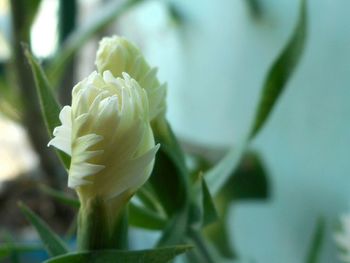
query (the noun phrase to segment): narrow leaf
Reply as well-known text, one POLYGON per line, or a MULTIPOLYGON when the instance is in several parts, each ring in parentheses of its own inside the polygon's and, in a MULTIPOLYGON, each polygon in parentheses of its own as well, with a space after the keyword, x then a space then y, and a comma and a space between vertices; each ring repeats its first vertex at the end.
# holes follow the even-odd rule
POLYGON ((153 230, 161 230, 165 227, 166 223, 165 219, 153 213, 147 209, 141 207, 130 202, 129 207, 129 221, 130 225, 137 227, 142 228, 153 230))
POLYGON ((156 142, 160 144, 161 146, 158 152, 152 175, 149 181, 168 215, 177 213, 181 210, 187 209, 189 204, 190 194, 189 190, 190 186, 189 180, 190 176, 185 161, 184 154, 170 126, 166 120, 159 120, 151 125, 155 136, 156 142))
POLYGON ((186 245, 178 245, 180 246, 167 247, 151 250, 130 251, 108 250, 91 251, 87 252, 73 253, 58 257, 53 258, 46 261, 45 263, 103 263, 137 263, 141 262, 144 263, 164 263, 170 261, 178 255, 184 253, 193 247, 186 245))
POLYGON ((307 9, 306 0, 301 0, 299 18, 293 34, 286 46, 269 70, 263 88, 262 93, 254 121, 249 137, 254 138, 258 133, 266 122, 284 89, 288 81, 291 77, 297 66, 303 53, 307 35, 307 9))
POLYGON ((218 215, 216 210, 215 205, 210 192, 204 178, 202 178, 202 192, 203 212, 203 226, 206 226, 218 220, 218 215))
POLYGON ((55 87, 62 75, 64 71, 67 64, 71 61, 74 56, 89 39, 95 34, 102 29, 110 24, 116 19, 133 6, 143 0, 126 0, 121 3, 118 1, 110 1, 103 6, 95 13, 94 17, 90 18, 81 26, 71 33, 60 50, 58 51, 48 69, 48 74, 55 87))
POLYGON ((247 142, 243 141, 235 147, 230 150, 214 167, 209 170, 204 174, 204 178, 205 178, 209 187, 210 192, 215 196, 219 191, 225 184, 239 164, 243 155, 245 150, 246 150, 247 142))
POLYGON ((254 117, 253 125, 249 133, 248 140, 241 143, 230 150, 222 160, 221 160, 204 175, 206 179, 211 192, 215 195, 225 183, 236 168, 250 140, 254 138, 264 125, 274 107, 286 84, 297 66, 303 52, 306 40, 307 32, 307 11, 306 0, 301 0, 301 3, 298 21, 292 36, 285 48, 270 69, 267 75, 262 94, 255 118, 254 117))
POLYGON ((313 236, 312 241, 308 254, 306 261, 306 263, 315 263, 319 262, 322 248, 322 244, 324 239, 325 233, 325 223, 323 219, 321 218, 320 218, 317 223, 313 236))
POLYGON ((177 213, 172 216, 167 225, 164 229, 162 235, 157 244, 158 247, 167 246, 180 243, 186 235, 186 231, 188 222, 188 212, 184 210, 177 213))
MULTIPOLYGON (((57 126, 61 125, 59 118, 59 114, 61 109, 61 105, 57 101, 52 91, 52 89, 46 76, 41 66, 25 46, 25 54, 30 64, 34 79, 41 106, 41 110, 47 127, 50 138, 51 138, 54 130, 57 126)), ((69 156, 62 152, 57 150, 57 153, 65 167, 67 169, 69 168, 70 160, 69 156)))
POLYGON ((155 192, 152 185, 148 182, 146 182, 144 186, 136 192, 136 197, 140 200, 143 205, 144 206, 150 210, 155 212, 156 213, 164 213, 164 210, 160 201, 158 200, 155 192))
POLYGON ((55 190, 47 186, 43 185, 41 185, 40 188, 41 191, 50 196, 60 203, 66 205, 67 205, 73 208, 77 208, 77 210, 80 206, 80 203, 78 199, 71 197, 68 196, 64 193, 60 191, 55 190))
POLYGON ((19 254, 34 252, 41 251, 44 249, 41 245, 26 244, 14 243, 11 244, 3 243, 1 244, 0 245, 0 259, 10 256, 13 251, 15 251, 19 254))
POLYGON ((257 153, 253 152, 249 152, 245 154, 236 170, 230 177, 227 181, 225 185, 221 189, 220 194, 228 204, 235 200, 248 200, 246 199, 261 200, 269 198, 270 191, 267 171, 264 164, 262 159, 257 153))
POLYGON ((7 247, 9 252, 10 261, 13 263, 19 263, 20 261, 19 255, 18 251, 14 249, 14 245, 12 236, 9 234, 5 232, 5 238, 7 243, 7 247))
POLYGON ((228 221, 229 215, 229 208, 234 201, 243 200, 266 200, 269 196, 269 183, 266 169, 259 155, 253 152, 246 153, 235 172, 231 174, 228 180, 215 197, 215 204, 220 217, 220 220, 209 226, 205 230, 206 233, 211 242, 220 253, 222 255, 228 258, 235 258, 236 253, 235 252, 229 237, 229 226, 232 224, 228 221))
POLYGON ((65 245, 63 241, 51 230, 49 226, 32 211, 26 206, 22 203, 20 201, 19 206, 22 212, 30 223, 34 226, 38 233, 43 243, 48 254, 52 256, 56 256, 68 253, 68 250, 65 245))

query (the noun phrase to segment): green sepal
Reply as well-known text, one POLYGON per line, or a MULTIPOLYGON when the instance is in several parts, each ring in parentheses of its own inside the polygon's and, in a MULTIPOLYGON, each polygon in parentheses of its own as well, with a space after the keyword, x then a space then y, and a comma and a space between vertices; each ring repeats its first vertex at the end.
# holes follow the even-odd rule
POLYGON ((40 218, 28 207, 21 202, 19 202, 19 206, 22 212, 30 223, 34 226, 40 237, 48 254, 52 256, 56 256, 68 253, 68 250, 65 244, 61 238, 55 233, 51 230, 49 226, 40 218))

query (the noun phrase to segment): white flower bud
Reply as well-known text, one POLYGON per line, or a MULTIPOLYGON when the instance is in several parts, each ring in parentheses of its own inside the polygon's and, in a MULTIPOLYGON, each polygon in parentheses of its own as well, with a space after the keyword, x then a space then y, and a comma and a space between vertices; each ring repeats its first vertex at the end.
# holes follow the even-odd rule
POLYGON ((151 68, 146 61, 141 52, 138 48, 125 38, 117 36, 103 38, 100 42, 95 63, 99 72, 103 72, 106 70, 110 70, 115 77, 121 77, 123 72, 129 73, 128 74, 139 83, 139 85, 147 91, 149 102, 150 115, 149 116, 151 121, 159 116, 164 116, 166 108, 165 98, 166 94, 166 84, 160 84, 156 76, 157 70, 156 68, 151 68))
POLYGON ((83 207, 90 200, 97 197, 112 205, 113 211, 121 209, 138 188, 144 184, 150 175, 153 165, 156 152, 158 148, 155 144, 153 134, 150 126, 147 94, 144 89, 139 86, 137 82, 124 73, 122 78, 115 78, 108 70, 102 74, 95 72, 74 87, 72 93, 72 106, 65 106, 60 113, 61 126, 57 127, 54 132, 54 138, 48 143, 72 156, 69 172, 68 186, 75 189, 78 194, 83 207))

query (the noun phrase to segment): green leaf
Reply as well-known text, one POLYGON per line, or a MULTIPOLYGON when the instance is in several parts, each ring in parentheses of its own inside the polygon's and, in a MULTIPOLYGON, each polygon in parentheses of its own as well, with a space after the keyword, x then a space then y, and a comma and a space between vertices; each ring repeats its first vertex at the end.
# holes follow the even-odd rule
POLYGON ((57 201, 62 204, 70 206, 70 207, 78 209, 80 207, 80 203, 78 199, 71 197, 68 196, 64 193, 60 191, 55 190, 45 185, 40 185, 40 190, 46 194, 50 196, 57 201))
POLYGON ((9 68, 8 70, 6 65, 0 65, 0 95, 1 93, 0 100, 0 112, 10 119, 19 122, 21 121, 23 108, 22 102, 20 99, 19 93, 15 86, 10 84, 11 83, 9 74, 14 74, 9 68))
POLYGON ((263 13, 263 6, 262 8, 263 3, 262 1, 256 0, 247 0, 245 1, 249 8, 249 10, 253 18, 257 19, 261 18, 261 17, 263 13))
POLYGON ((215 203, 219 213, 221 220, 209 226, 205 229, 208 236, 212 243, 222 255, 228 258, 235 258, 235 253, 230 241, 229 235, 227 233, 229 232, 228 228, 229 224, 228 219, 228 212, 231 205, 235 200, 263 200, 269 197, 269 186, 267 173, 260 156, 253 152, 245 154, 235 172, 231 174, 225 185, 221 189, 215 198, 215 203))
POLYGON ((9 244, 7 243, 4 243, 0 244, 0 259, 11 256, 11 252, 12 254, 14 250, 15 251, 19 254, 34 252, 41 251, 44 249, 41 245, 25 244, 17 243, 13 243, 9 244))
POLYGON ((130 225, 137 227, 153 230, 161 230, 165 227, 166 223, 165 219, 153 213, 149 210, 139 206, 132 203, 130 203, 129 206, 129 221, 130 225))
POLYGON ((164 210, 160 201, 158 200, 155 192, 152 185, 148 182, 146 182, 136 193, 136 197, 142 202, 143 206, 144 206, 148 209, 155 212, 155 213, 164 214, 164 210))
POLYGON ((52 256, 56 256, 68 253, 68 250, 65 245, 63 241, 52 231, 48 225, 26 206, 21 202, 20 201, 19 206, 22 212, 30 223, 34 226, 38 233, 43 243, 48 254, 52 256))
POLYGON ((225 196, 225 202, 230 203, 234 200, 259 199, 268 199, 270 192, 267 171, 261 158, 256 152, 249 152, 245 154, 236 170, 230 177, 222 188, 219 194, 225 196))
MULTIPOLYGON (((61 125, 59 118, 59 114, 61 109, 61 105, 57 101, 52 91, 52 89, 45 74, 43 70, 37 61, 26 47, 24 47, 26 56, 30 64, 34 79, 41 106, 41 110, 47 127, 50 138, 52 138, 53 131, 56 127, 61 125)), ((70 164, 70 157, 61 151, 56 151, 62 162, 67 170, 70 164)))
POLYGON ((306 261, 306 263, 316 263, 320 261, 320 256, 322 249, 322 245, 325 235, 325 224, 324 219, 320 218, 317 223, 313 236, 311 245, 308 254, 306 261))
POLYGON ((231 149, 215 166, 205 173, 205 177, 211 192, 215 195, 225 183, 237 167, 246 147, 251 139, 255 137, 264 125, 286 85, 287 82, 297 66, 304 49, 307 32, 307 13, 306 0, 301 0, 301 4, 299 18, 293 34, 285 48, 272 66, 268 72, 255 118, 254 117, 253 125, 249 133, 248 140, 245 140, 231 149))
POLYGON ((108 250, 91 251, 87 252, 73 253, 58 257, 52 258, 44 262, 46 263, 103 263, 140 263, 138 262, 147 263, 164 263, 170 261, 178 255, 184 253, 193 247, 186 245, 178 245, 180 246, 167 247, 151 250, 130 251, 108 250))
POLYGON ((307 35, 307 9, 306 0, 301 0, 299 16, 298 22, 290 39, 286 46, 269 70, 263 88, 262 93, 255 117, 254 123, 250 132, 249 137, 254 138, 265 124, 269 116, 280 96, 285 88, 288 81, 291 77, 297 66, 303 53, 307 35))
POLYGON ((188 223, 188 211, 186 210, 182 210, 184 211, 180 211, 172 216, 167 225, 163 231, 162 235, 157 244, 158 247, 167 246, 180 243, 184 238, 186 236, 186 232, 188 223))
POLYGON ((224 186, 231 175, 235 170, 240 163, 241 159, 244 154, 245 150, 246 150, 247 142, 243 141, 235 147, 230 150, 224 157, 224 158, 220 160, 218 164, 217 164, 206 172, 204 176, 209 187, 210 192, 215 196, 220 190, 224 186))
POLYGON ((12 236, 5 230, 5 239, 7 243, 7 248, 9 253, 10 261, 13 263, 18 263, 20 262, 19 255, 18 251, 14 249, 14 244, 12 236))
POLYGON ((202 193, 203 213, 203 226, 206 226, 217 221, 218 219, 218 215, 216 210, 215 205, 210 192, 204 178, 202 178, 202 193))
POLYGON ((190 194, 189 189, 190 185, 189 180, 189 173, 185 163, 184 155, 174 134, 171 129, 170 125, 164 119, 160 119, 156 123, 152 123, 152 127, 155 136, 156 142, 161 145, 157 155, 153 171, 149 181, 158 197, 158 198, 166 212, 169 215, 176 213, 181 210, 187 209, 189 204, 190 194))
POLYGON ((176 213, 176 211, 181 210, 183 206, 186 201, 185 199, 186 195, 184 194, 185 190, 178 176, 179 172, 177 168, 161 146, 157 153, 157 154, 153 171, 149 181, 153 187, 159 200, 164 208, 167 214, 170 215, 176 213))
POLYGON ((136 4, 143 1, 141 0, 126 0, 121 3, 118 1, 110 1, 102 7, 95 13, 94 17, 90 18, 81 26, 71 33, 60 50, 56 54, 52 62, 49 66, 48 70, 48 74, 52 82, 56 87, 64 71, 67 64, 71 61, 74 56, 89 39, 95 34, 102 29, 110 24, 128 10, 136 4))
POLYGON ((26 10, 27 14, 26 17, 28 21, 27 20, 27 24, 26 22, 28 28, 24 29, 29 32, 30 28, 31 27, 38 12, 40 6, 41 0, 30 0, 32 1, 27 1, 26 6, 26 10))

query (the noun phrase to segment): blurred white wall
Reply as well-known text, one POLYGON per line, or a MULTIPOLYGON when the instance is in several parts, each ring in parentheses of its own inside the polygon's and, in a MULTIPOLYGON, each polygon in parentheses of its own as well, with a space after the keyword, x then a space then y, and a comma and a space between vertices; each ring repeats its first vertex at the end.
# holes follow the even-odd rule
MULTIPOLYGON (((349 18, 350 0, 309 0, 309 38, 303 59, 265 128, 253 143, 253 147, 261 152, 270 171, 274 198, 268 203, 241 203, 236 205, 231 217, 232 223, 231 229, 237 249, 242 256, 255 259, 260 263, 298 263, 304 260, 316 219, 320 216, 327 218, 327 237, 321 262, 336 262, 336 252, 331 235, 338 215, 349 210, 350 186, 350 123, 348 119, 350 115, 350 23, 349 18)), ((169 83, 168 101, 169 105, 168 116, 178 135, 203 144, 226 145, 239 141, 247 130, 254 112, 263 79, 268 68, 286 42, 296 21, 299 1, 281 0, 261 0, 264 13, 260 20, 255 20, 250 14, 244 0, 196 0, 188 1, 176 1, 178 7, 188 17, 183 29, 170 26, 164 6, 152 1, 130 13, 119 25, 120 32, 137 42, 145 51, 153 65, 158 66, 161 79, 169 83)))

